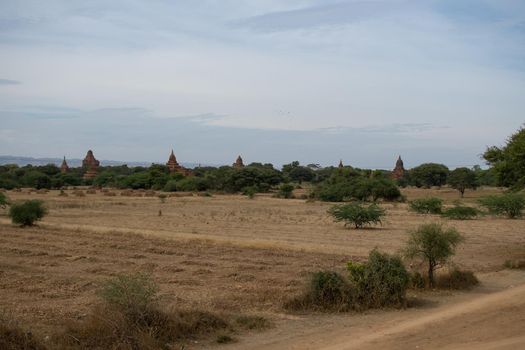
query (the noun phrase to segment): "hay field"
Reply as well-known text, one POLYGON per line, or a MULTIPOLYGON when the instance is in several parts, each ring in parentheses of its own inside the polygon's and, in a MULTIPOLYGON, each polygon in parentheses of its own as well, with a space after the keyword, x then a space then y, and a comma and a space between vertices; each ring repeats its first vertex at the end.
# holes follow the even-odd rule
MULTIPOLYGON (((162 299, 168 305, 181 305, 220 312, 234 312, 263 315, 275 321, 278 328, 292 332, 308 326, 312 316, 304 315, 302 326, 295 323, 296 316, 285 314, 280 306, 283 300, 300 289, 305 277, 309 272, 325 268, 341 269, 348 260, 363 260, 375 246, 387 252, 397 252, 407 239, 407 231, 425 222, 440 221, 457 228, 466 238, 453 261, 460 266, 484 274, 498 273, 507 259, 525 259, 525 221, 490 217, 466 221, 448 221, 435 216, 415 214, 407 210, 407 204, 384 204, 388 214, 382 225, 372 229, 356 230, 344 228, 342 224, 333 222, 326 212, 331 204, 294 199, 286 200, 259 194, 254 200, 238 195, 216 195, 209 197, 187 194, 170 197, 163 204, 158 197, 121 196, 117 189, 114 196, 99 192, 78 198, 70 189, 67 196, 60 196, 59 191, 37 193, 25 191, 6 193, 13 200, 39 198, 46 202, 51 213, 35 228, 19 228, 11 225, 4 212, 0 214, 0 297, 2 308, 43 336, 51 333, 70 319, 82 319, 96 302, 96 291, 101 281, 122 272, 142 271, 150 273, 159 284, 162 299)), ((431 195, 442 197, 448 205, 460 197, 456 191, 444 188, 440 190, 407 189, 403 192, 410 199, 431 195)), ((477 197, 497 192, 497 189, 482 189, 475 192, 467 192, 464 201, 474 203, 477 197)), ((213 346, 205 343, 194 347, 213 346)))

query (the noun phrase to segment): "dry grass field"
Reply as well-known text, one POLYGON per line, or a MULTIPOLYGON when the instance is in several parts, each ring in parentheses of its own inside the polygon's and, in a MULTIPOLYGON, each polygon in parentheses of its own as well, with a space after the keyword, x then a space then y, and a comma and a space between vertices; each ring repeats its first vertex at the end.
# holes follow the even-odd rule
MULTIPOLYGON (((124 272, 148 272, 158 282, 163 303, 218 312, 261 315, 273 321, 276 327, 259 334, 240 334, 238 344, 218 345, 208 338, 192 345, 188 348, 227 347, 242 349, 248 348, 319 349, 337 337, 343 343, 338 349, 345 348, 342 328, 355 327, 356 334, 365 334, 367 330, 391 326, 410 317, 419 317, 437 309, 449 317, 441 308, 466 302, 475 297, 500 290, 525 280, 524 271, 503 271, 505 260, 525 259, 525 220, 511 220, 487 216, 476 220, 448 221, 437 216, 416 214, 407 210, 407 204, 384 204, 388 214, 382 225, 371 229, 353 230, 333 221, 326 213, 331 204, 294 199, 286 200, 260 195, 252 199, 234 195, 216 195, 209 197, 188 194, 169 197, 163 204, 156 196, 122 196, 120 190, 113 190, 115 197, 101 192, 78 197, 70 189, 67 196, 60 196, 58 191, 31 194, 27 189, 20 192, 7 192, 12 201, 36 198, 44 200, 50 212, 36 228, 20 228, 12 225, 4 212, 0 212, 0 308, 42 337, 51 334, 71 320, 82 319, 97 302, 96 291, 103 280, 124 272), (374 247, 393 253, 402 248, 407 238, 407 232, 421 224, 437 220, 457 228, 465 237, 465 243, 459 247, 454 262, 461 267, 473 270, 481 277, 482 285, 472 292, 427 292, 419 296, 422 306, 403 311, 378 311, 360 315, 295 315, 285 313, 281 306, 284 300, 300 290, 307 273, 324 268, 341 270, 347 260, 363 260, 374 247), (306 334, 324 334, 310 340, 306 334)), ((403 191, 409 200, 430 195, 443 198, 447 205, 460 198, 457 191, 444 188, 439 190, 407 189, 403 191)), ((477 197, 498 192, 497 188, 467 192, 463 201, 473 203, 477 197)), ((525 304, 503 305, 519 315, 525 315, 525 304)), ((390 340, 389 347, 396 348, 395 344, 411 344, 401 335, 397 342, 390 340)), ((525 327, 525 316, 512 324, 525 327)), ((378 339, 368 339, 377 346, 378 339)), ((446 345, 435 341, 432 345, 446 345)))

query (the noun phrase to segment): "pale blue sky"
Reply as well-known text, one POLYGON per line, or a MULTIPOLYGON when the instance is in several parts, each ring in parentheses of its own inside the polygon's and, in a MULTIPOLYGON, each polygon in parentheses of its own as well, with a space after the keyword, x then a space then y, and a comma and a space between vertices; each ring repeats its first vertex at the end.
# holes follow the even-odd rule
POLYGON ((147 0, 49 1, 0 0, 0 154, 40 157, 62 156, 80 158, 91 147, 100 159, 163 162, 173 146, 179 159, 190 162, 231 164, 239 152, 248 161, 272 162, 277 165, 297 159, 305 163, 335 164, 340 159, 354 166, 388 168, 400 153, 409 167, 425 161, 441 162, 450 166, 480 164, 479 155, 487 145, 500 144, 525 121, 525 1, 495 0, 402 1, 258 0, 175 1, 147 0))

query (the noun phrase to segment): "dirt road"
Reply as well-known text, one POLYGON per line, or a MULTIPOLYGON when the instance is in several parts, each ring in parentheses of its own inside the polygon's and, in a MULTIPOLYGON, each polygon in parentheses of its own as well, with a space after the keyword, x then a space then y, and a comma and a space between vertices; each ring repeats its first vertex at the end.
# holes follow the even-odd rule
MULTIPOLYGON (((271 349, 275 350, 306 349, 326 350, 383 349, 435 349, 460 350, 525 349, 525 282, 523 284, 524 272, 518 274, 510 274, 505 279, 508 284, 517 279, 521 284, 497 292, 483 293, 478 296, 464 296, 453 302, 447 302, 437 307, 424 310, 408 310, 404 312, 385 314, 380 317, 375 314, 362 316, 359 323, 352 323, 342 319, 330 328, 321 328, 301 335, 274 341, 263 341, 256 346, 250 346, 251 349, 271 349)), ((236 344, 230 349, 237 349, 236 344)))

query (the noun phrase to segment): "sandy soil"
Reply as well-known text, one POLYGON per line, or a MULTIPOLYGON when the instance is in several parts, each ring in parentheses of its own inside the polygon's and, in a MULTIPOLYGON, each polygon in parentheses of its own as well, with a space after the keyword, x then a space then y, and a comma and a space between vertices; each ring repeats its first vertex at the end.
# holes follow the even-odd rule
MULTIPOLYGON (((82 319, 97 300, 95 293, 101 281, 118 273, 130 271, 148 271, 160 285, 163 301, 170 306, 184 305, 216 311, 261 314, 273 320, 276 328, 265 332, 238 335, 240 342, 224 348, 296 349, 407 348, 445 348, 449 346, 472 346, 478 343, 501 345, 503 337, 510 347, 522 341, 517 326, 523 327, 525 308, 522 288, 508 289, 511 284, 525 283, 525 276, 519 271, 502 271, 503 262, 508 259, 525 259, 525 220, 511 220, 489 217, 468 221, 447 221, 431 215, 420 215, 408 212, 406 204, 385 204, 388 215, 382 226, 376 229, 350 230, 332 221, 326 212, 330 204, 297 200, 283 200, 260 195, 253 200, 240 196, 172 197, 163 203, 156 197, 105 196, 101 193, 77 196, 60 197, 57 191, 41 194, 24 192, 8 192, 11 199, 41 198, 46 202, 51 212, 37 228, 16 228, 0 212, 0 307, 42 335, 51 333, 70 319, 82 319), (454 263, 481 273, 483 286, 469 293, 438 292, 419 295, 417 307, 402 311, 379 311, 356 315, 286 315, 280 307, 283 300, 299 290, 307 273, 324 268, 341 269, 348 260, 363 260, 373 247, 396 253, 405 243, 408 230, 430 221, 441 221, 458 229, 467 240, 459 249, 454 263), (459 304, 468 308, 458 313, 459 304), (504 326, 494 328, 495 320, 504 326)), ((405 193, 409 199, 437 194, 449 204, 458 198, 457 192, 449 189, 433 190, 407 189, 405 193)), ((473 202, 478 197, 499 190, 488 189, 468 193, 464 201, 473 202)), ((192 345, 197 348, 216 347, 208 342, 192 345)))

